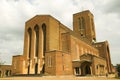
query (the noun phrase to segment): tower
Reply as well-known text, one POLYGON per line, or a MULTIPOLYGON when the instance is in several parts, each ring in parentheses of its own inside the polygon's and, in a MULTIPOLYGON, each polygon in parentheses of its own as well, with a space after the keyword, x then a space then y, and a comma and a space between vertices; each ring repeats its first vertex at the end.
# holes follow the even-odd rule
POLYGON ((79 13, 73 14, 73 31, 79 34, 81 35, 79 36, 86 38, 91 41, 91 42, 96 41, 95 27, 94 24, 94 17, 92 13, 88 10, 80 12, 79 13))

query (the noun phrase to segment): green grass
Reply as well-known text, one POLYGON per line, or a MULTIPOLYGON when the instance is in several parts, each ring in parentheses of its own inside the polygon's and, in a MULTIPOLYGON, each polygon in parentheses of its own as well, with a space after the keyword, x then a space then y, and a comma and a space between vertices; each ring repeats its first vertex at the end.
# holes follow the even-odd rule
POLYGON ((120 79, 120 76, 116 77, 114 78, 120 79))

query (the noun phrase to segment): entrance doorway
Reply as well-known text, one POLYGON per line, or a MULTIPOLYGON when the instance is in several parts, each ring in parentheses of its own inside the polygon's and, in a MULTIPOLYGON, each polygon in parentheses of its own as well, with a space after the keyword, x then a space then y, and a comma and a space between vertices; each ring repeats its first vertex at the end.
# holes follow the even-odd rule
POLYGON ((86 75, 91 74, 90 66, 88 65, 86 65, 85 69, 85 73, 86 75))
POLYGON ((91 68, 91 63, 86 61, 82 63, 81 66, 81 75, 85 75, 83 76, 87 75, 91 75, 91 70, 90 66, 91 68))
POLYGON ((38 64, 36 62, 35 69, 35 74, 38 74, 38 64))

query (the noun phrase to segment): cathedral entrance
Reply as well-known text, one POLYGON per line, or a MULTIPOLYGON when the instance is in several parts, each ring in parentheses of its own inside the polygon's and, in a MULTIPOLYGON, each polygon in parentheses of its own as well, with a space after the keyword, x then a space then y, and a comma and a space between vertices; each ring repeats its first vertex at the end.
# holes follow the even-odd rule
POLYGON ((87 74, 91 74, 90 66, 88 64, 85 68, 85 72, 86 76, 87 74))
POLYGON ((82 63, 81 66, 81 75, 85 75, 83 76, 87 75, 91 75, 91 63, 86 61, 82 63))

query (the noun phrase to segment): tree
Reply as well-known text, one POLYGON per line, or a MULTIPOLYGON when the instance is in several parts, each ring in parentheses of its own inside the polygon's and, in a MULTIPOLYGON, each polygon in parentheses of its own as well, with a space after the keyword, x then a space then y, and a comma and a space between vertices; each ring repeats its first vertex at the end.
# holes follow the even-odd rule
MULTIPOLYGON (((3 65, 5 62, 1 60, 1 56, 0 57, 0 65, 3 65)), ((0 54, 1 55, 1 52, 0 54)))
POLYGON ((116 69, 117 67, 118 76, 120 76, 120 64, 117 64, 116 69))

